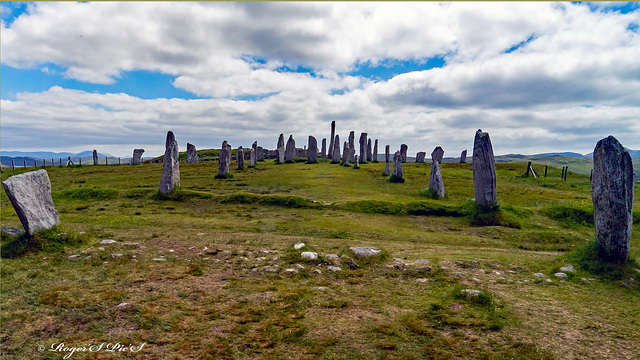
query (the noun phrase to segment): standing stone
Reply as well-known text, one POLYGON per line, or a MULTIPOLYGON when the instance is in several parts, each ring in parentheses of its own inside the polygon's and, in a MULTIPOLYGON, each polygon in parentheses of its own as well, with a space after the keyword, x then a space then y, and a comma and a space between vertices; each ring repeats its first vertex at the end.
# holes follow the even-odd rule
POLYGON ((614 136, 609 136, 598 142, 594 150, 593 157, 594 165, 592 181, 592 198, 594 210, 594 220, 596 232, 596 239, 602 255, 610 261, 617 262, 623 262, 627 260, 631 241, 633 217, 633 201, 634 179, 632 160, 629 154, 614 136))
POLYGON ((354 158, 354 163, 353 167, 354 169, 358 169, 360 168, 359 165, 359 160, 358 155, 355 155, 354 158))
POLYGON ((264 151, 262 147, 261 146, 257 146, 257 161, 264 161, 264 151))
POLYGON ((249 167, 253 167, 256 165, 257 161, 257 141, 254 141, 251 148, 250 155, 249 167))
POLYGON ((333 162, 333 152, 334 148, 335 132, 335 121, 332 121, 331 126, 331 133, 330 142, 328 150, 328 158, 331 158, 333 162))
POLYGON ((180 186, 179 159, 179 153, 178 144, 172 131, 168 131, 165 146, 165 153, 163 159, 163 171, 160 186, 160 192, 163 194, 167 194, 171 192, 175 186, 180 186))
POLYGON ((494 155, 490 138, 488 133, 483 132, 480 128, 476 133, 474 141, 473 158, 473 170, 475 202, 482 205, 493 205, 497 203, 496 175, 494 155))
POLYGON ((403 163, 407 161, 407 156, 408 146, 405 144, 401 144, 400 153, 401 153, 402 161, 403 163))
POLYGON ((378 139, 375 139, 375 141, 373 151, 373 162, 376 163, 378 162, 378 139))
POLYGON ((187 163, 196 163, 198 162, 198 158, 196 148, 193 144, 187 143, 187 147, 186 158, 187 163))
POLYGON ((238 170, 244 170, 244 154, 243 147, 241 146, 239 146, 237 150, 237 154, 236 159, 237 157, 237 162, 238 170))
POLYGON ((217 177, 223 178, 226 177, 229 172, 229 170, 231 159, 231 147, 225 139, 222 144, 220 153, 219 158, 219 164, 218 173, 217 177))
POLYGON ((366 163, 367 159, 366 151, 367 141, 367 135, 369 134, 362 132, 359 140, 360 150, 360 162, 362 163, 366 163))
POLYGON ((396 151, 393 158, 393 171, 391 179, 392 182, 403 182, 402 157, 401 153, 400 151, 396 151))
POLYGON ((307 160, 308 163, 316 163, 317 161, 317 150, 318 152, 317 145, 317 141, 314 136, 309 136, 308 139, 307 160))
POLYGON ((98 165, 99 164, 98 159, 98 155, 97 150, 94 149, 93 152, 93 163, 94 165, 98 165))
POLYGON ((432 161, 430 173, 429 184, 429 189, 437 193, 439 197, 445 197, 445 191, 443 182, 441 174, 441 163, 444 154, 444 150, 438 145, 431 154, 432 161))
POLYGON ((390 174, 390 147, 391 146, 387 145, 385 147, 385 169, 383 173, 383 176, 389 176, 390 174))
POLYGON ((466 149, 462 151, 460 158, 460 163, 465 163, 466 161, 467 154, 467 150, 466 149))
POLYGON ((335 135, 334 141, 332 141, 333 145, 332 155, 332 159, 331 163, 340 163, 341 158, 340 155, 340 151, 339 144, 340 142, 339 135, 335 135))
POLYGON ((416 163, 423 163, 425 162, 426 152, 418 152, 416 156, 416 163))
POLYGON ((356 162, 355 161, 355 153, 356 155, 355 146, 355 132, 353 131, 351 131, 349 135, 348 141, 349 145, 350 152, 349 157, 349 161, 352 163, 356 162))
POLYGON ((132 164, 135 165, 141 165, 142 155, 145 151, 144 149, 134 149, 133 154, 132 164))
POLYGON ((350 157, 351 153, 348 142, 346 141, 345 140, 343 147, 342 161, 342 165, 346 166, 350 164, 350 157))
POLYGON ((9 178, 2 183, 6 193, 27 234, 31 235, 54 226, 60 224, 59 216, 54 206, 51 193, 51 184, 46 170, 42 169, 13 176, 9 178))
POLYGON ((322 159, 326 158, 326 138, 323 138, 322 140, 321 157, 322 159))
POLYGON ((279 136, 276 149, 276 163, 284 163, 285 161, 285 147, 284 136, 282 132, 279 136))
POLYGON ((284 161, 287 162, 293 162, 294 154, 296 150, 295 145, 295 141, 292 136, 291 134, 286 144, 286 148, 284 157, 284 161))
POLYGON ((372 155, 372 143, 370 137, 367 142, 367 162, 371 162, 373 160, 372 155))

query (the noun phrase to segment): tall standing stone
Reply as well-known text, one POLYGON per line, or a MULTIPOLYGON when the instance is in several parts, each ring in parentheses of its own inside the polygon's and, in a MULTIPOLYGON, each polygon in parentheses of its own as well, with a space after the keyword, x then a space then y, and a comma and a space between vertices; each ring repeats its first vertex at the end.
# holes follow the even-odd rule
POLYGON ((218 173, 217 177, 222 178, 226 177, 229 172, 229 170, 231 159, 231 147, 225 139, 222 144, 220 153, 219 158, 219 162, 218 173))
POLYGON ((284 162, 293 162, 293 160, 296 148, 295 147, 295 141, 292 136, 291 134, 288 140, 287 139, 284 162))
POLYGON ((403 163, 407 161, 407 156, 408 146, 405 144, 401 144, 400 150, 402 161, 403 163))
POLYGON ((251 148, 250 155, 249 167, 253 167, 256 165, 257 161, 257 141, 254 141, 251 148))
POLYGON ((98 165, 99 164, 98 159, 99 161, 97 150, 94 149, 93 152, 93 163, 94 165, 98 165))
POLYGON ((244 170, 244 154, 243 147, 241 146, 239 146, 237 150, 237 154, 236 159, 237 157, 237 162, 238 170, 244 170))
POLYGON ((441 174, 441 163, 444 154, 444 150, 438 145, 431 154, 432 161, 430 173, 429 184, 429 189, 437 193, 439 197, 445 197, 445 191, 443 182, 441 174))
POLYGON ((460 158, 460 163, 465 163, 466 161, 467 154, 467 150, 466 149, 462 151, 460 158))
POLYGON ((402 160, 402 156, 400 151, 396 151, 393 158, 393 167, 391 179, 392 182, 404 182, 403 177, 402 160))
POLYGON ((134 149, 133 154, 132 164, 134 165, 138 165, 141 164, 142 158, 142 154, 146 151, 143 149, 134 149))
POLYGON ((367 142, 367 162, 371 162, 373 160, 372 155, 372 143, 370 137, 367 142))
POLYGON ((196 148, 193 144, 187 143, 187 148, 186 159, 187 163, 196 163, 198 162, 198 158, 196 148))
POLYGON ((350 158, 351 152, 349 146, 348 141, 345 141, 344 144, 343 148, 342 161, 342 165, 346 165, 345 166, 350 164, 350 158))
POLYGON ((390 147, 391 146, 387 145, 385 147, 385 169, 383 173, 383 176, 389 176, 390 174, 390 147))
POLYGON ((257 161, 264 161, 264 157, 265 157, 263 148, 261 146, 257 146, 257 161))
POLYGON ((594 164, 592 180, 592 198, 594 210, 594 219, 597 243, 602 255, 608 260, 614 262, 623 262, 627 260, 631 241, 633 218, 633 195, 634 185, 632 160, 629 154, 615 137, 609 136, 598 142, 594 150, 593 157, 594 164))
POLYGON ((277 155, 276 159, 276 163, 284 163, 285 161, 285 145, 284 136, 282 132, 279 136, 276 149, 276 155, 277 155))
POLYGON ((355 155, 354 158, 354 163, 353 167, 354 169, 358 169, 360 168, 359 165, 359 159, 357 155, 355 155))
POLYGON ((494 155, 490 138, 488 133, 483 132, 480 128, 476 133, 474 141, 473 158, 473 170, 475 202, 482 205, 493 205, 497 203, 496 175, 494 155))
POLYGON ((373 150, 373 162, 376 163, 378 162, 378 139, 375 139, 373 150))
POLYGON ((163 194, 167 194, 171 192, 175 186, 180 186, 179 159, 179 153, 178 144, 172 131, 167 132, 165 147, 165 153, 163 159, 163 169, 160 186, 160 192, 163 194))
POLYGON ((323 159, 327 157, 326 148, 326 138, 323 138, 322 140, 321 157, 323 159))
POLYGON ((330 142, 328 150, 328 158, 331 158, 333 162, 333 152, 334 148, 335 132, 335 125, 336 127, 335 121, 332 121, 331 124, 331 133, 330 142))
POLYGON ((362 132, 359 140, 360 150, 360 155, 359 159, 361 163, 366 163, 367 159, 366 151, 367 141, 367 135, 369 134, 362 132))
POLYGON ((340 149, 339 144, 340 142, 339 135, 335 135, 334 141, 332 141, 333 145, 332 155, 332 159, 331 163, 340 163, 341 158, 340 153, 340 149))
POLYGON ((31 235, 43 230, 48 229, 60 223, 59 216, 54 206, 51 193, 51 184, 46 170, 41 169, 34 171, 12 176, 2 183, 6 193, 27 234, 31 235))
POLYGON ((317 141, 315 137, 309 135, 308 139, 307 158, 307 162, 310 163, 316 163, 317 161, 317 150, 318 152, 317 145, 317 141))
POLYGON ((425 162, 426 152, 418 152, 416 155, 416 163, 423 163, 425 162))
POLYGON ((356 152, 355 147, 355 132, 353 131, 351 131, 348 138, 349 148, 350 149, 349 160, 352 163, 356 162, 355 161, 355 156, 356 152))

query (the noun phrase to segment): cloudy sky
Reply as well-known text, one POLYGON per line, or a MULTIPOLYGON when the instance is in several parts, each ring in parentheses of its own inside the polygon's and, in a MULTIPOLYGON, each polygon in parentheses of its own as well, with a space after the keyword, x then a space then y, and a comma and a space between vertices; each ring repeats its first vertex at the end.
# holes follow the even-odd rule
POLYGON ((243 2, 149 3, 109 2, 87 3, 33 3, 3 2, 1 40, 1 146, 3 151, 78 151, 94 149, 117 156, 130 156, 134 148, 143 147, 149 156, 162 154, 166 132, 172 129, 183 151, 188 141, 200 148, 217 148, 226 139, 233 147, 250 145, 255 139, 266 148, 275 148, 279 133, 292 134, 301 148, 309 135, 328 139, 331 121, 336 120, 338 133, 343 141, 351 130, 366 133, 395 149, 405 142, 411 154, 443 146, 446 156, 458 156, 461 150, 472 147, 474 132, 479 128, 490 133, 496 154, 516 153, 529 154, 557 151, 591 152, 599 139, 613 134, 628 148, 640 149, 640 12, 639 3, 369 2, 343 3, 243 2))

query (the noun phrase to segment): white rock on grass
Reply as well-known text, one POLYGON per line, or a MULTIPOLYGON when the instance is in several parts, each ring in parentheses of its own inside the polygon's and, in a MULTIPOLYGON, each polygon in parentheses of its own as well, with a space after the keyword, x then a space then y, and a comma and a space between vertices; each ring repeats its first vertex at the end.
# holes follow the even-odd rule
POLYGON ((355 255, 359 257, 369 257, 377 255, 381 253, 381 250, 373 247, 350 247, 350 251, 351 249, 355 255))
POLYGON ((566 279, 568 278, 568 275, 567 274, 562 272, 558 272, 553 275, 559 278, 566 279))
POLYGON ((285 268, 284 273, 289 274, 298 274, 298 270, 294 269, 286 269, 285 268))
POLYGON ((412 265, 417 265, 430 264, 430 261, 427 259, 417 259, 412 262, 412 265))
POLYGON ((328 262, 332 264, 336 264, 338 263, 340 258, 338 255, 334 254, 326 254, 324 257, 324 259, 328 262))
POLYGON ((416 278, 416 281, 421 283, 425 283, 428 282, 429 279, 427 278, 416 278))
POLYGON ((111 244, 116 243, 116 241, 112 239, 105 239, 101 241, 100 240, 99 244, 111 244))
POLYGON ((305 243, 299 242, 301 243, 297 243, 294 245, 294 249, 298 250, 303 248, 304 246, 305 248, 305 243))
POLYGON ((534 274, 536 277, 545 278, 546 278, 546 275, 542 273, 536 273, 534 274))
POLYGON ((575 268, 571 265, 569 264, 564 265, 566 266, 559 268, 560 272, 567 273, 567 272, 574 273, 576 272, 575 268))
POLYGON ((339 267, 335 266, 329 266, 325 269, 327 269, 327 271, 332 272, 342 271, 343 270, 339 267))
POLYGON ((475 297, 479 296, 482 292, 483 291, 472 289, 462 289, 461 292, 461 294, 469 297, 475 297))
POLYGON ((318 254, 314 252, 302 252, 301 255, 302 258, 305 259, 310 260, 314 260, 318 259, 318 254))
POLYGON ((154 258, 151 260, 156 261, 166 261, 166 259, 162 258, 154 258))

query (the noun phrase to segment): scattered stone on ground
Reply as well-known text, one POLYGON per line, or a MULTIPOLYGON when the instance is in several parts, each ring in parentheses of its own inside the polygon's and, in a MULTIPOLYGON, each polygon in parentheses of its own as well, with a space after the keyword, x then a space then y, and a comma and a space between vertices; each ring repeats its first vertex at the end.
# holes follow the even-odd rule
POLYGON ((2 227, 1 230, 1 232, 11 237, 18 237, 26 233, 25 232, 23 229, 22 229, 14 227, 2 227))
POLYGON ((563 267, 562 267, 559 269, 561 273, 562 272, 567 273, 567 272, 574 273, 576 272, 575 268, 571 265, 569 264, 567 264, 563 267))
POLYGON ((424 283, 428 282, 429 279, 427 278, 416 278, 416 281, 419 282, 424 283))
POLYGON ((342 269, 340 267, 336 266, 329 266, 325 269, 327 269, 327 271, 332 272, 342 271, 342 269))
POLYGON ((381 253, 381 250, 373 247, 350 247, 350 249, 356 256, 361 257, 369 257, 377 255, 381 253))
POLYGON ((305 247, 305 243, 304 243, 300 242, 302 243, 297 243, 294 245, 294 249, 296 249, 297 250, 302 248, 305 247))
POLYGON ((302 251, 301 256, 303 259, 314 260, 318 259, 318 254, 314 252, 303 252, 302 251))
POLYGON ((99 244, 112 244, 117 242, 116 240, 110 239, 105 239, 101 241, 100 240, 99 244))
POLYGON ((162 258, 152 258, 152 261, 166 261, 166 259, 162 258))
POLYGON ((558 272, 553 275, 559 278, 565 279, 569 277, 568 276, 567 274, 562 272, 558 272))
POLYGON ((479 296, 482 292, 483 291, 472 289, 462 289, 461 292, 461 294, 469 297, 475 297, 479 296))
POLYGON ((121 259, 123 258, 123 254, 119 253, 114 253, 109 256, 112 258, 117 259, 121 259))
POLYGON ((546 278, 546 275, 542 273, 536 273, 533 275, 541 278, 546 278))

